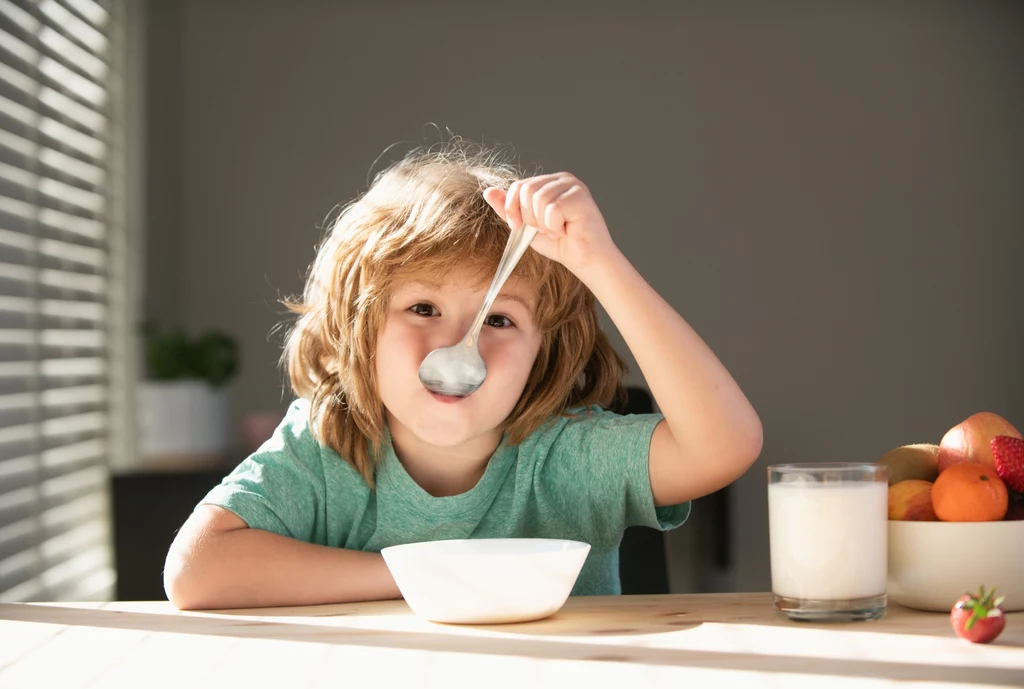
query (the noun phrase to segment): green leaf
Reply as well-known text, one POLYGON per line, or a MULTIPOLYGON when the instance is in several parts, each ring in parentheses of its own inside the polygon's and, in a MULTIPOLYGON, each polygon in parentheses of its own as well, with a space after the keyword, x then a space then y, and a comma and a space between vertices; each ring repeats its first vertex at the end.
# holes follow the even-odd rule
POLYGON ((238 369, 238 347, 234 339, 223 333, 216 331, 207 331, 196 344, 195 355, 195 372, 215 386, 219 386, 231 379, 238 369))
POLYGON ((153 380, 170 380, 190 378, 201 378, 215 386, 223 385, 237 373, 239 362, 238 345, 236 340, 224 332, 213 330, 208 331, 195 341, 179 328, 162 331, 152 322, 145 322, 140 327, 140 333, 144 339, 143 346, 147 375, 153 380))

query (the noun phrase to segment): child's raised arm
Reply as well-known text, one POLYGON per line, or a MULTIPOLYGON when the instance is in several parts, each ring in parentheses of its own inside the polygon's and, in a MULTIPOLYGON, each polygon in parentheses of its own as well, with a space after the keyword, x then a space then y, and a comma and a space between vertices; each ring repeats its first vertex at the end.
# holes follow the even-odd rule
POLYGON ((574 273, 594 294, 621 333, 647 381, 665 419, 654 431, 648 459, 651 485, 656 505, 670 505, 697 498, 726 486, 745 472, 761 453, 762 429, 759 417, 725 367, 684 319, 647 283, 616 246, 588 189, 577 178, 564 172, 516 181, 507 192, 496 188, 486 189, 485 199, 513 228, 525 222, 539 229, 531 246, 543 255, 557 261, 574 273))
POLYGON ((179 609, 219 609, 321 604, 399 598, 400 593, 381 555, 311 544, 267 531, 249 528, 243 520, 227 509, 211 505, 200 505, 187 520, 177 535, 168 553, 164 574, 164 586, 169 600, 179 609))

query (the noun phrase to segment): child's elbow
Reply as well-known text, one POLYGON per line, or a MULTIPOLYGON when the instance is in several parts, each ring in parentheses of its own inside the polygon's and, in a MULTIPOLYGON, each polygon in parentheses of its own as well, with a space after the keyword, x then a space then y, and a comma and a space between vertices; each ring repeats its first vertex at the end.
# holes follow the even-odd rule
POLYGON ((220 607, 223 601, 219 600, 218 581, 211 568, 214 564, 197 549, 194 542, 181 538, 181 533, 171 546, 165 560, 163 574, 163 588, 168 601, 178 610, 199 610, 220 607))
POLYGON ((755 414, 752 421, 745 424, 732 435, 726 455, 731 475, 730 482, 739 478, 755 463, 760 456, 763 448, 763 427, 755 414))
POLYGON ((168 601, 176 608, 180 610, 194 610, 202 607, 195 577, 190 577, 187 565, 184 558, 172 547, 166 558, 163 574, 163 588, 168 601))
POLYGON ((759 418, 755 415, 746 435, 746 441, 743 453, 747 463, 745 468, 749 468, 760 456, 763 449, 763 427, 759 418))

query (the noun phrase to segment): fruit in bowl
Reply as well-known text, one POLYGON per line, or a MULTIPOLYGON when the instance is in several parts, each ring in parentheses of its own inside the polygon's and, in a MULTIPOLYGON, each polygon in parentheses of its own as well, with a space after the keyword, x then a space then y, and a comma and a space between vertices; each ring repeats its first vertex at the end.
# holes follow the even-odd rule
POLYGON ((1005 610, 1024 610, 1024 548, 1024 498, 1017 489, 1024 486, 1024 441, 1009 422, 995 414, 983 411, 966 419, 945 434, 936 454, 936 474, 925 481, 929 469, 926 452, 891 451, 882 456, 890 466, 891 484, 889 488, 888 555, 888 596, 892 602, 923 610, 946 611, 967 591, 974 590, 983 582, 1000 589, 1005 597, 1005 610))
POLYGON ((552 615, 562 607, 571 592, 590 550, 590 544, 570 540, 531 538, 508 538, 504 539, 469 539, 411 543, 383 548, 381 553, 405 600, 416 614, 430 621, 457 624, 496 624, 536 620, 552 615))
POLYGON ((1007 484, 1010 489, 1020 495, 1024 494, 1024 439, 1008 436, 994 436, 990 442, 990 447, 993 457, 995 471, 1007 484))
POLYGON ((941 473, 934 483, 931 494, 934 511, 939 520, 951 522, 992 521, 1002 520, 1006 515, 1009 505, 1009 494, 1006 484, 993 469, 977 463, 960 463, 949 467, 941 473))
POLYGON ((929 481, 916 479, 907 479, 891 485, 888 490, 888 516, 889 520, 914 521, 938 521, 932 502, 932 495, 933 483, 929 481))
POLYGON ((1021 438, 1021 433, 1008 421, 997 414, 990 412, 980 412, 970 416, 946 432, 940 442, 937 460, 940 473, 954 464, 969 462, 978 463, 994 468, 994 460, 991 448, 991 440, 997 436, 1021 438))
POLYGON ((919 480, 932 482, 937 478, 939 471, 937 462, 939 446, 933 444, 922 443, 901 446, 891 450, 878 459, 876 463, 886 466, 889 486, 908 480, 919 480))

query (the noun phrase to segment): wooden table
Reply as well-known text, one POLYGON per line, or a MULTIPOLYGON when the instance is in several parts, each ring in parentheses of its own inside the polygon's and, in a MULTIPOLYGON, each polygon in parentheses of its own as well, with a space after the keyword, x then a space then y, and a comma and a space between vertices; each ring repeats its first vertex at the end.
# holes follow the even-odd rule
POLYGON ((555 616, 538 622, 500 626, 452 626, 429 623, 414 616, 403 601, 253 610, 181 613, 165 602, 0 604, 0 688, 11 689, 26 687, 225 688, 256 689, 428 687, 490 689, 498 687, 621 687, 625 689, 752 686, 793 687, 930 686, 948 689, 959 686, 1024 687, 1024 613, 1010 613, 1006 630, 993 645, 973 645, 954 636, 945 614, 912 611, 893 605, 881 621, 849 624, 794 623, 773 614, 768 593, 573 598, 555 616))

